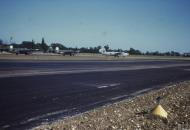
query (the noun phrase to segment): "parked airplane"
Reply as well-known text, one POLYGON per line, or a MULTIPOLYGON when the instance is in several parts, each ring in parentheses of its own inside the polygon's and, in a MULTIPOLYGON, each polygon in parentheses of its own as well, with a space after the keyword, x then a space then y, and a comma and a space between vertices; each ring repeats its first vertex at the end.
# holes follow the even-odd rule
POLYGON ((32 49, 22 48, 17 48, 13 51, 17 54, 15 55, 22 54, 28 55, 32 54, 33 49, 32 51, 32 49))
POLYGON ((69 50, 59 50, 58 54, 62 54, 63 56, 67 55, 74 56, 79 53, 79 51, 69 50))
POLYGON ((105 48, 101 48, 99 51, 101 54, 109 56, 113 56, 117 57, 122 56, 128 56, 129 54, 125 52, 120 52, 110 51, 106 51, 105 48))

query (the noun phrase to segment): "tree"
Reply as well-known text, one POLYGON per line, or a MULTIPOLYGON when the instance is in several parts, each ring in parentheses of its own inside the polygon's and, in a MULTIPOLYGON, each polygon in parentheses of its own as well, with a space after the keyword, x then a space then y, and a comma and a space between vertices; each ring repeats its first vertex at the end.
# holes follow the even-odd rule
POLYGON ((42 40, 41 44, 45 44, 45 41, 43 37, 42 40))
POLYGON ((131 48, 130 47, 129 54, 135 54, 135 49, 131 48))
POLYGON ((42 38, 41 47, 43 52, 47 52, 48 48, 47 44, 45 42, 44 38, 42 38))
POLYGON ((108 51, 109 49, 109 45, 108 44, 104 46, 105 50, 108 51))
POLYGON ((170 56, 170 52, 165 52, 164 55, 166 56, 170 56))
POLYGON ((154 56, 159 56, 160 55, 159 51, 156 51, 152 53, 154 56))
POLYGON ((32 43, 35 44, 35 42, 32 38, 32 43))
POLYGON ((94 47, 94 53, 99 53, 99 51, 101 48, 101 46, 96 46, 98 47, 94 47))
POLYGON ((134 55, 141 55, 142 54, 141 51, 137 50, 133 49, 135 48, 131 48, 130 47, 129 54, 134 55))
POLYGON ((42 51, 42 48, 41 43, 36 43, 35 45, 35 49, 38 49, 42 51))
POLYGON ((23 41, 20 45, 21 48, 34 49, 35 47, 35 46, 34 42, 30 41, 23 41))
POLYGON ((170 52, 171 56, 180 56, 180 53, 178 52, 172 51, 170 52))
POLYGON ((152 54, 148 51, 146 51, 145 55, 150 55, 152 54))
MULTIPOLYGON (((99 51, 101 48, 101 46, 96 46, 98 47, 88 47, 90 48, 83 47, 79 49, 81 53, 99 53, 99 51)), ((78 50, 78 49, 77 48, 77 50, 78 50)))
POLYGON ((89 53, 89 49, 85 47, 81 47, 83 48, 80 48, 80 52, 83 53, 89 53))
POLYGON ((0 40, 0 45, 4 44, 3 43, 3 40, 1 38, 0 40))
POLYGON ((119 52, 123 52, 123 50, 118 48, 116 51, 119 52))

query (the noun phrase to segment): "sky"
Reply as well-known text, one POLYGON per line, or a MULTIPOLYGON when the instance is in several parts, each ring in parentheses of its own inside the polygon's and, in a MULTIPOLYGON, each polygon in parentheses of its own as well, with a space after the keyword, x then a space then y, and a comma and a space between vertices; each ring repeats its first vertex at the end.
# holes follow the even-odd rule
POLYGON ((0 38, 4 41, 9 42, 10 37, 13 37, 12 42, 20 43, 23 41, 31 41, 32 39, 36 42, 41 42, 42 37, 44 37, 47 44, 56 43, 61 43, 68 47, 94 47, 99 45, 103 46, 108 44, 113 49, 128 49, 131 47, 145 52, 148 51, 159 51, 163 52, 167 51, 190 52, 190 0, 0 0, 0 38))

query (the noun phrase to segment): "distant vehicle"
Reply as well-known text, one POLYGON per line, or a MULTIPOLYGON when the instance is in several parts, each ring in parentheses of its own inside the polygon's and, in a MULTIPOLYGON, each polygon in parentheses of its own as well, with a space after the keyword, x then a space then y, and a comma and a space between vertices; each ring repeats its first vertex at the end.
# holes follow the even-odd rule
POLYGON ((130 53, 122 52, 108 51, 105 50, 105 48, 102 48, 98 51, 103 55, 112 56, 116 57, 123 56, 128 56, 129 54, 130 53))
POLYGON ((58 53, 63 55, 64 56, 68 55, 73 56, 74 56, 79 53, 79 51, 69 50, 59 50, 59 52, 58 53))
POLYGON ((30 49, 23 48, 19 48, 15 50, 16 55, 21 54, 28 55, 32 54, 32 50, 30 49))

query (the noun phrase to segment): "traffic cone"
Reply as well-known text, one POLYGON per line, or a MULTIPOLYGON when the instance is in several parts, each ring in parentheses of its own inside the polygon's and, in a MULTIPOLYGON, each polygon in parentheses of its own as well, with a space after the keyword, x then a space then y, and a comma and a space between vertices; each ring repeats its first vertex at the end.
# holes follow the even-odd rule
POLYGON ((168 113, 164 110, 162 106, 160 104, 158 105, 153 109, 152 114, 156 116, 159 116, 163 118, 167 118, 168 113))

